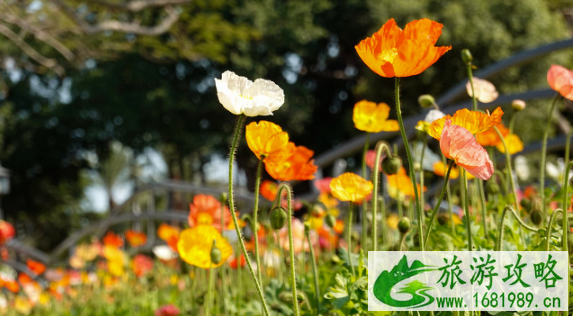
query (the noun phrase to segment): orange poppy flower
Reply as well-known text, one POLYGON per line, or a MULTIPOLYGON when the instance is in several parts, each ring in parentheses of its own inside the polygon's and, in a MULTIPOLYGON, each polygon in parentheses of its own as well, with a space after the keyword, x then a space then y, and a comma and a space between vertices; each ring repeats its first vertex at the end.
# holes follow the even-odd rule
POLYGON ((263 197, 269 201, 274 201, 275 198, 278 190, 278 186, 275 182, 267 180, 265 180, 261 183, 260 188, 260 193, 263 197))
POLYGON ((16 281, 12 280, 4 280, 0 279, 0 285, 4 287, 13 293, 18 293, 20 289, 20 287, 18 283, 16 281))
MULTIPOLYGON (((501 139, 493 127, 486 131, 476 134, 476 139, 479 144, 483 146, 496 146, 501 143, 501 139)), ((505 127, 505 126, 501 121, 495 125, 503 137, 507 136, 509 133, 509 129, 505 127)))
POLYGON ((180 229, 177 227, 172 226, 164 223, 163 223, 158 227, 157 232, 159 238, 163 240, 175 251, 177 250, 177 245, 180 233, 180 229))
MULTIPOLYGON (((435 174, 444 178, 447 171, 447 166, 441 161, 437 161, 433 166, 433 170, 435 174)), ((452 167, 449 177, 451 179, 457 179, 459 176, 459 171, 456 167, 452 167)))
POLYGON ((190 210, 188 222, 191 227, 198 225, 211 225, 221 232, 221 219, 223 218, 225 229, 231 222, 232 217, 229 208, 226 206, 222 207, 221 203, 214 197, 210 195, 199 194, 194 196, 193 201, 189 206, 190 210))
MULTIPOLYGON (((405 197, 408 196, 414 196, 415 194, 413 187, 411 178, 408 176, 405 168, 401 167, 397 174, 391 175, 386 175, 387 179, 389 195, 394 198, 398 198, 400 194, 405 197)), ((425 191, 428 189, 424 186, 423 190, 425 191)), ((418 192, 420 192, 420 188, 418 184, 418 192)))
POLYGON ((186 229, 181 233, 177 247, 179 253, 182 259, 189 264, 194 265, 201 268, 208 269, 211 267, 218 267, 225 263, 226 261, 233 252, 233 248, 225 238, 213 226, 205 225, 199 225, 189 229, 186 229), (221 261, 216 264, 211 262, 211 252, 212 246, 214 239, 216 242, 216 247, 221 251, 221 261))
POLYGON ((29 269, 37 275, 39 275, 43 273, 46 269, 46 266, 40 262, 35 261, 31 259, 27 259, 27 265, 28 269, 29 269))
MULTIPOLYGON (((519 136, 514 134, 510 134, 504 137, 504 141, 508 149, 509 154, 512 155, 514 154, 522 151, 524 147, 523 143, 519 137, 519 136)), ((501 142, 496 145, 496 147, 500 152, 505 153, 505 149, 503 145, 501 142)))
POLYGON ((486 150, 482 146, 478 144, 473 135, 466 129, 457 125, 453 125, 451 120, 447 119, 445 123, 440 141, 440 148, 445 157, 454 160, 457 165, 463 167, 467 172, 480 179, 485 180, 489 179, 492 175, 494 171, 493 164, 489 157, 486 150))
POLYGON ((444 54, 451 49, 451 46, 436 47, 434 46, 441 34, 443 25, 437 22, 426 19, 416 20, 407 24, 404 30, 401 30, 393 19, 389 19, 381 28, 381 29, 370 37, 361 41, 355 48, 359 56, 372 71, 383 77, 407 77, 419 74, 433 64, 444 54))
POLYGON ((361 202, 372 192, 373 188, 373 183, 367 180, 356 174, 347 172, 333 179, 330 183, 331 192, 334 197, 342 201, 361 202))
POLYGON ((32 278, 27 274, 25 273, 19 273, 18 276, 18 281, 23 285, 33 282, 32 278))
POLYGON ((5 221, 0 219, 0 245, 4 244, 7 241, 11 239, 15 236, 15 230, 13 226, 9 223, 5 221))
POLYGON ((314 164, 314 160, 311 159, 314 153, 313 151, 303 146, 297 146, 293 143, 289 142, 287 147, 283 149, 283 154, 289 158, 281 160, 264 160, 266 170, 270 176, 277 180, 283 181, 300 180, 309 180, 314 179, 314 174, 317 170, 317 166, 314 164))
POLYGON ((238 257, 240 258, 234 257, 231 258, 229 262, 229 266, 233 269, 236 269, 244 267, 246 264, 246 259, 244 255, 242 254, 238 257))
POLYGON ((118 248, 123 246, 123 242, 122 238, 111 231, 109 231, 103 239, 103 241, 104 245, 108 246, 112 246, 118 248))
POLYGON ((462 127, 467 130, 473 135, 484 132, 488 130, 500 122, 504 113, 499 106, 491 114, 475 111, 471 111, 465 108, 457 111, 453 116, 448 115, 432 122, 428 129, 428 134, 435 139, 440 140, 445 121, 450 120, 452 125, 456 125, 462 127))
POLYGON ((286 158, 285 155, 284 149, 287 145, 289 141, 289 137, 287 133, 283 131, 279 125, 266 121, 257 122, 253 122, 247 125, 245 136, 248 146, 258 159, 264 159, 264 161, 273 160, 280 160, 286 158))
POLYGON ((397 120, 390 120, 388 119, 390 108, 386 103, 381 103, 377 104, 363 99, 355 104, 353 112, 353 121, 356 128, 362 131, 373 133, 377 133, 383 131, 391 132, 392 131, 399 131, 399 126, 397 120))
POLYGON ((145 244, 147 240, 146 234, 138 231, 130 230, 125 231, 125 236, 128 243, 133 247, 137 247, 141 246, 145 244))
POLYGON ((549 70, 547 74, 547 80, 549 84, 552 89, 558 92, 564 97, 570 100, 573 100, 573 72, 561 66, 556 65, 552 65, 549 70))

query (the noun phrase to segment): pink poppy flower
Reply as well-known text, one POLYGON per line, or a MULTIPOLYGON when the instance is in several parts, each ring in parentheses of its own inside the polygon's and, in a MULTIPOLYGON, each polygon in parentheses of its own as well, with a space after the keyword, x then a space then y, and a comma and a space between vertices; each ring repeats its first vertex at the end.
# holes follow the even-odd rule
POLYGON ((324 177, 326 178, 319 179, 315 179, 314 182, 315 187, 318 189, 320 193, 330 193, 330 183, 332 179, 332 177, 324 177))
MULTIPOLYGON (((374 150, 368 150, 365 157, 365 162, 368 167, 372 170, 374 170, 376 154, 376 151, 374 150)), ((382 172, 382 162, 385 157, 386 157, 386 154, 383 150, 381 157, 381 159, 379 163, 379 172, 382 172)))
POLYGON ((547 74, 547 80, 549 84, 552 89, 558 92, 564 97, 570 100, 573 100, 573 72, 561 66, 556 65, 552 65, 547 74))
POLYGON ((469 131, 462 127, 453 124, 448 118, 445 122, 440 141, 440 147, 442 152, 446 157, 455 161, 457 165, 462 167, 468 172, 474 176, 483 180, 489 179, 492 175, 494 171, 493 164, 488 155, 486 150, 480 145, 469 131))
POLYGON ((176 307, 173 305, 170 304, 162 306, 161 307, 156 310, 155 309, 154 315, 157 316, 175 316, 180 315, 180 310, 176 307))

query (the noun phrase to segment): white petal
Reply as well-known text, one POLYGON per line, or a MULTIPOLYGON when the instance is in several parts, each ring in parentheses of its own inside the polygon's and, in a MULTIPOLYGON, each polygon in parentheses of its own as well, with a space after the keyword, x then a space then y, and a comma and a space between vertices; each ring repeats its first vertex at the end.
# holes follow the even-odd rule
POLYGON ((432 123, 432 122, 445 116, 445 114, 439 110, 433 109, 429 111, 424 120, 425 122, 432 123))
POLYGON ((274 111, 280 108, 284 103, 284 91, 277 85, 273 82, 269 80, 261 79, 257 79, 254 83, 248 90, 248 95, 254 98, 258 96, 264 96, 268 107, 270 111, 274 111))

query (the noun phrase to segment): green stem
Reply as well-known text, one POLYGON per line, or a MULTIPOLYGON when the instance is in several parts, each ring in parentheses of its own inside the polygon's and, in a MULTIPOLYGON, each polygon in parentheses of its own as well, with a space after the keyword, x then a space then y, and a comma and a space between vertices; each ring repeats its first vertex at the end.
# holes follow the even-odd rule
MULTIPOLYGON (((365 198, 362 204, 362 221, 361 244, 361 248, 366 250, 367 240, 367 201, 365 198)), ((362 177, 366 180, 366 158, 367 152, 369 147, 370 133, 367 133, 366 136, 365 145, 363 150, 362 165, 362 177)))
POLYGON ((571 136, 573 133, 573 131, 570 131, 567 135, 566 139, 565 154, 565 165, 569 165, 568 164, 570 160, 570 148, 571 136))
POLYGON ((517 211, 519 208, 519 204, 517 198, 517 192, 513 175, 511 164, 511 157, 504 139, 502 135, 499 131, 497 127, 494 126, 494 129, 500 138, 505 152, 506 164, 506 168, 510 182, 511 189, 513 194, 514 206, 514 207, 517 211))
POLYGON ((548 117, 543 136, 542 145, 541 155, 540 172, 540 193, 542 197, 542 213, 545 217, 546 213, 546 205, 545 184, 545 178, 546 158, 547 152, 546 154, 548 136, 550 127, 552 122, 552 114, 559 98, 559 94, 557 93, 554 98, 550 109, 548 117))
POLYGON ((472 251, 472 244, 471 223, 471 217, 469 213, 469 201, 468 190, 467 177, 466 170, 462 168, 462 181, 464 196, 464 216, 466 220, 466 225, 468 241, 468 251, 472 251))
POLYGON ((534 227, 530 226, 523 222, 517 213, 511 206, 507 205, 504 209, 502 213, 500 221, 498 239, 496 247, 496 251, 501 251, 502 249, 502 243, 504 235, 504 230, 505 216, 508 211, 511 213, 521 226, 531 231, 536 232, 538 231, 538 229, 534 227))
POLYGON ((211 311, 213 304, 213 296, 214 278, 214 274, 213 265, 211 261, 211 265, 209 269, 209 277, 208 284, 207 299, 205 302, 205 307, 204 305, 205 311, 205 316, 209 316, 211 315, 211 311))
POLYGON ((257 289, 257 291, 262 303, 265 315, 270 316, 270 312, 260 284, 253 268, 245 246, 241 230, 235 212, 233 186, 233 164, 236 151, 240 138, 240 134, 245 122, 246 116, 242 113, 238 118, 233 137, 229 158, 229 172, 228 195, 230 212, 232 216, 234 226, 238 237, 238 241, 240 245, 242 252, 245 257, 248 269, 257 289))
POLYGON ((553 224, 555 219, 559 213, 563 214, 563 211, 560 209, 556 209, 552 214, 549 221, 546 232, 547 232, 546 249, 546 251, 550 251, 550 245, 552 229, 553 224))
POLYGON ((424 134, 423 139, 423 144, 422 151, 421 153, 419 166, 420 170, 420 186, 421 190, 420 191, 420 205, 422 210, 424 209, 425 205, 425 201, 424 192, 423 187, 424 189, 424 170, 422 166, 423 161, 425 153, 425 149, 427 144, 427 138, 426 134, 424 134))
MULTIPOLYGON (((377 251, 377 222, 378 196, 379 176, 380 172, 379 167, 383 149, 386 149, 387 157, 391 155, 390 149, 388 144, 381 141, 376 144, 376 154, 374 168, 372 176, 373 188, 372 206, 373 218, 372 236, 373 246, 373 251, 377 251)), ((383 218, 383 222, 386 220, 383 218)))
POLYGON ((417 185, 416 176, 414 169, 410 148, 405 130, 401 111, 400 94, 400 77, 395 77, 395 92, 396 112, 400 130, 400 133, 403 141, 407 156, 409 171, 409 175, 411 179, 415 196, 415 201, 416 209, 418 213, 418 231, 420 248, 423 252, 425 249, 423 242, 422 211, 421 209, 417 185))
POLYGON ((568 202, 568 195, 569 175, 569 171, 573 165, 573 161, 571 161, 566 164, 565 177, 563 187, 564 192, 563 197, 562 204, 563 214, 564 214, 562 222, 563 234, 563 251, 568 251, 568 242, 567 233, 569 232, 569 228, 567 216, 568 205, 567 200, 568 202))
POLYGON ((482 212, 482 221, 484 233, 484 240, 487 240, 487 223, 486 219, 487 213, 485 195, 484 189, 483 182, 481 179, 475 178, 477 183, 478 183, 478 187, 480 199, 480 203, 482 212))
POLYGON ((293 298, 293 308, 295 316, 299 316, 300 314, 299 310, 296 283, 295 259, 294 254, 294 243, 292 229, 292 191, 288 184, 284 183, 281 183, 277 191, 277 195, 279 198, 279 204, 283 189, 287 192, 287 210, 288 216, 287 223, 287 227, 289 239, 290 266, 291 270, 289 282, 290 282, 293 298))
POLYGON ((316 315, 318 316, 320 312, 320 290, 319 285, 318 272, 316 260, 314 252, 313 246, 310 239, 310 230, 305 229, 306 238, 307 238, 309 246, 312 265, 312 269, 315 289, 316 309, 316 315))
POLYGON ((448 183, 446 185, 447 189, 446 190, 448 202, 448 210, 450 217, 450 221, 452 233, 453 236, 456 236, 456 233, 455 224, 453 220, 453 212, 452 201, 451 190, 449 180, 448 183))
POLYGON ((474 83, 473 82, 472 63, 470 62, 469 61, 466 65, 469 80, 471 88, 472 94, 473 111, 477 111, 478 108, 477 99, 475 95, 474 83))
POLYGON ((509 197, 509 191, 507 185, 507 181, 506 183, 505 178, 501 171, 497 170, 495 170, 493 176, 497 175, 497 176, 501 183, 501 186, 504 190, 506 198, 508 195, 509 197))
POLYGON ((399 251, 402 251, 403 249, 404 243, 405 245, 405 241, 407 234, 408 233, 401 233, 400 242, 399 251))
POLYGON ((253 233, 254 243, 255 259, 256 261, 258 278, 262 289, 263 288, 262 269, 260 262, 258 234, 258 213, 259 197, 260 185, 262 172, 263 160, 262 156, 258 163, 254 192, 254 198, 253 221, 253 233))
POLYGON ((424 243, 425 244, 427 245, 432 228, 435 218, 440 206, 445 192, 447 188, 447 185, 449 180, 450 172, 454 163, 454 160, 450 160, 444 181, 444 184, 441 191, 433 211, 432 212, 428 225, 427 232, 424 243))
POLYGON ((353 208, 353 204, 350 200, 350 202, 348 202, 349 208, 347 216, 346 233, 347 237, 347 241, 348 253, 347 251, 349 264, 351 270, 354 276, 354 269, 353 264, 351 258, 351 248, 352 250, 351 243, 352 232, 353 208))

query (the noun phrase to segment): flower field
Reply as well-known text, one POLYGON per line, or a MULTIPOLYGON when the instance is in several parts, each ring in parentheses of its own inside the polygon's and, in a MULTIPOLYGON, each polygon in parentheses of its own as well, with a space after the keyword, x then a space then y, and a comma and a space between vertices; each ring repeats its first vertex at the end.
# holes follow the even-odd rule
MULTIPOLYGON (((524 144, 514 130, 515 124, 528 124, 520 119, 520 112, 527 106, 524 101, 516 100, 490 111, 479 107, 497 99, 498 93, 491 82, 473 76, 473 55, 464 49, 459 60, 468 70, 467 95, 473 105, 445 115, 431 95, 420 95, 419 112, 427 116, 414 126, 405 126, 400 97, 418 93, 403 88, 403 82, 413 80, 451 50, 453 46, 435 46, 444 25, 428 19, 411 21, 402 30, 392 18, 370 37, 356 40, 355 50, 367 67, 380 77, 395 79, 395 94, 386 100, 363 100, 356 103, 349 121, 367 137, 358 167, 330 175, 318 172, 313 149, 292 141, 287 130, 273 122, 273 112, 280 110, 288 95, 273 81, 262 79, 251 80, 229 71, 214 79, 219 103, 207 105, 220 108, 221 115, 236 116, 236 127, 228 136, 230 141, 228 190, 217 195, 194 194, 182 222, 174 219, 112 225, 100 234, 83 238, 58 260, 50 262, 16 252, 11 246, 18 237, 12 223, 0 219, 0 315, 313 315, 388 315, 392 312, 368 312, 368 251, 568 251, 569 310, 573 309, 570 256, 573 251, 572 194, 570 187, 570 138, 568 134, 562 170, 553 170, 547 161, 550 120, 545 122, 539 172, 532 184, 523 185, 517 176, 515 155, 524 150, 524 144), (235 197, 234 162, 242 145, 258 160, 252 208, 239 207, 235 197), (377 133, 400 133, 395 141, 370 143, 370 137, 377 133), (300 196, 292 187, 306 181, 316 194, 300 196), (547 180, 557 172, 558 181, 547 180)), ((573 71, 554 64, 547 72, 547 83, 555 93, 548 116, 561 104, 573 100, 573 71)), ((557 312, 525 312, 517 310, 490 314, 553 315, 557 312)), ((442 311, 434 314, 458 314, 462 312, 442 311)), ((418 313, 403 311, 394 314, 402 315, 418 313)), ((489 312, 463 312, 485 315, 489 312)))

